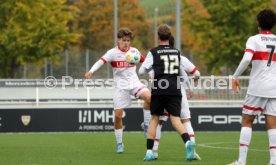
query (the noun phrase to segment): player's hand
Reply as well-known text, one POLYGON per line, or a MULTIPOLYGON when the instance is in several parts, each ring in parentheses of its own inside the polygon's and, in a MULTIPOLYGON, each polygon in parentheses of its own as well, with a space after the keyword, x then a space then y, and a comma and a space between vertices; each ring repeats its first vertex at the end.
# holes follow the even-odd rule
POLYGON ((188 91, 187 99, 191 99, 193 97, 194 93, 193 91, 188 91))
POLYGON ((236 79, 232 79, 232 88, 234 92, 238 93, 240 89, 240 85, 239 80, 236 79))
POLYGON ((90 72, 86 72, 84 76, 86 79, 91 79, 92 77, 92 73, 90 72))

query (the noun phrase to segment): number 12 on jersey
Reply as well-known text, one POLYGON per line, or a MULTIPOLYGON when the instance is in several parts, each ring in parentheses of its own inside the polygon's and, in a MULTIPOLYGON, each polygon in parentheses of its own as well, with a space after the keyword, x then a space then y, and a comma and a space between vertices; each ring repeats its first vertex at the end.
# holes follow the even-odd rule
POLYGON ((160 59, 164 62, 164 74, 178 74, 179 72, 179 60, 178 55, 160 55, 160 59))

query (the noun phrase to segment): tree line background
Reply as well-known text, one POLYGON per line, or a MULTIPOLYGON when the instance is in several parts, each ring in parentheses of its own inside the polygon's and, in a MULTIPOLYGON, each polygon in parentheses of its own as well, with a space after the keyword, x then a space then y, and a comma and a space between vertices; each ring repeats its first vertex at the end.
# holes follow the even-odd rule
MULTIPOLYGON (((50 75, 60 78, 63 76, 71 76, 75 78, 82 78, 84 73, 88 69, 109 49, 114 47, 113 16, 113 0, 0 0, 0 78, 43 78, 50 75)), ((242 57, 247 38, 257 33, 256 14, 262 9, 267 8, 276 9, 276 0, 181 0, 181 52, 197 65, 203 75, 228 75, 233 73, 242 57)), ((154 25, 155 21, 159 24, 166 23, 171 26, 175 36, 175 10, 176 4, 175 0, 118 0, 118 27, 128 27, 134 32, 135 36, 131 46, 137 47, 145 56, 154 45, 154 25)), ((111 78, 111 65, 106 65, 95 74, 95 78, 111 78)))

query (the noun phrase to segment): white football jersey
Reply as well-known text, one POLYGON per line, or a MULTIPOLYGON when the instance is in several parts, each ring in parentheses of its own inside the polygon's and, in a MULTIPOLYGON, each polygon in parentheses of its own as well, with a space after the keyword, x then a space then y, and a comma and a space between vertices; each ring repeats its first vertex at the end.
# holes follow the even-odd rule
MULTIPOLYGON (((133 65, 126 63, 125 59, 125 55, 128 50, 123 52, 123 51, 118 48, 118 46, 116 46, 108 51, 100 58, 104 63, 109 62, 110 62, 111 65, 113 70, 113 76, 114 82, 116 87, 122 89, 130 89, 135 88, 138 84, 139 86, 140 82, 136 72, 136 65, 133 65)), ((128 48, 131 49, 135 50, 139 52, 136 48, 132 47, 128 48)))
POLYGON ((275 65, 276 57, 275 53, 276 41, 276 36, 270 32, 263 32, 263 33, 253 36, 248 39, 246 44, 246 48, 245 52, 249 52, 253 54, 252 59, 252 69, 251 69, 249 85, 247 93, 251 95, 262 97, 276 98, 276 63, 275 65))
POLYGON ((196 66, 192 63, 185 57, 181 55, 180 58, 180 62, 181 70, 183 70, 188 73, 193 74, 197 71, 197 67, 194 67, 196 66))

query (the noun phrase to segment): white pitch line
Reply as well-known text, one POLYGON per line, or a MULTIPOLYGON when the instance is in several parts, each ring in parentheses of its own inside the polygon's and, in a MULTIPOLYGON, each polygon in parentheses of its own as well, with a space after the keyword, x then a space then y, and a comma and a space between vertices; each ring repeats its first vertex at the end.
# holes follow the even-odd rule
MULTIPOLYGON (((219 149, 232 150, 236 150, 239 148, 233 147, 227 147, 213 146, 214 145, 218 145, 223 144, 230 143, 232 142, 219 142, 215 143, 211 143, 199 144, 195 145, 198 147, 209 148, 219 149)), ((264 150, 256 149, 249 148, 250 151, 263 152, 268 152, 268 150, 264 150)))

